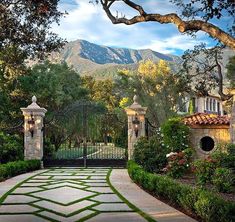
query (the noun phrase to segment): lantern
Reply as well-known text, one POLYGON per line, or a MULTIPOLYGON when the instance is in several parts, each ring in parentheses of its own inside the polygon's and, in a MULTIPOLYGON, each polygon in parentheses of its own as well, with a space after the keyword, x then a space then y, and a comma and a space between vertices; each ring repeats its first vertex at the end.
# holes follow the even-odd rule
POLYGON ((134 120, 132 122, 135 134, 136 138, 138 137, 139 130, 140 122, 137 116, 137 114, 136 112, 134 120))
POLYGON ((35 122, 33 114, 31 112, 31 117, 29 121, 28 119, 29 131, 31 133, 31 137, 33 137, 34 133, 35 126, 35 122))

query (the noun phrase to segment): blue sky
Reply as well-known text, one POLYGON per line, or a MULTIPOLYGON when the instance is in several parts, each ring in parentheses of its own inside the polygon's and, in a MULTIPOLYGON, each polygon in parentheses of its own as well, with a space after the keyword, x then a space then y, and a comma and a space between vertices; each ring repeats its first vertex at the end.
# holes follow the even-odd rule
MULTIPOLYGON (((102 9, 100 5, 94 5, 88 2, 90 0, 60 0, 59 7, 61 11, 66 11, 69 13, 66 17, 61 19, 60 26, 54 24, 52 27, 53 31, 57 33, 68 41, 71 41, 79 39, 83 39, 97 44, 117 47, 121 47, 139 49, 151 49, 162 53, 166 53, 180 55, 187 49, 192 49, 194 45, 198 44, 202 42, 206 43, 209 47, 213 45, 212 39, 202 32, 198 32, 195 38, 184 34, 180 34, 174 25, 170 24, 159 24, 155 22, 140 23, 135 25, 128 26, 121 24, 117 25, 113 25, 102 9)), ((177 8, 166 0, 152 0, 144 1, 138 0, 135 2, 141 2, 147 12, 159 12, 163 14, 175 12, 177 8)), ((113 10, 115 15, 117 11, 124 13, 126 17, 132 16, 135 12, 125 7, 121 4, 118 4, 113 10)))

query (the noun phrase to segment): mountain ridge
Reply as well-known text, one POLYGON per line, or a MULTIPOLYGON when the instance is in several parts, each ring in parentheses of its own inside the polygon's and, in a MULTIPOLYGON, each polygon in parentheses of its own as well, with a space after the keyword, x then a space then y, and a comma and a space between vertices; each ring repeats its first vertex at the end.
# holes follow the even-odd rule
POLYGON ((52 53, 49 60, 59 62, 64 61, 70 66, 71 66, 82 75, 93 75, 97 77, 105 78, 105 72, 109 72, 108 76, 113 76, 119 69, 128 68, 132 69, 137 67, 138 62, 145 60, 150 59, 156 62, 162 59, 171 63, 177 63, 180 61, 180 57, 173 55, 168 55, 154 51, 150 49, 137 49, 121 48, 99 45, 89 42, 85 40, 78 39, 67 43, 60 52, 52 53))
MULTIPOLYGON (((149 59, 157 63, 161 59, 162 59, 168 62, 173 70, 178 70, 179 64, 182 60, 179 56, 169 54, 165 54, 149 49, 139 49, 121 48, 113 47, 102 45, 95 44, 85 40, 79 39, 74 41, 68 42, 59 52, 55 52, 50 55, 49 60, 55 62, 65 62, 77 72, 82 75, 90 75, 96 78, 114 78, 119 69, 130 69, 132 70, 137 68, 140 61, 149 59)), ((225 67, 230 57, 235 55, 235 51, 225 48, 223 51, 222 68, 225 72, 225 67)))

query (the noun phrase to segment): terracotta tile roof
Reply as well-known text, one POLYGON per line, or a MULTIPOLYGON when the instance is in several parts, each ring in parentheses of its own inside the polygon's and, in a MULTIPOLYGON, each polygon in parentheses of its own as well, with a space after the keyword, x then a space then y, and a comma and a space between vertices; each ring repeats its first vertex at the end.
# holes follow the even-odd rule
POLYGON ((183 120, 186 125, 229 125, 230 121, 230 118, 227 116, 220 116, 215 114, 201 113, 195 113, 195 114, 184 117, 183 120))

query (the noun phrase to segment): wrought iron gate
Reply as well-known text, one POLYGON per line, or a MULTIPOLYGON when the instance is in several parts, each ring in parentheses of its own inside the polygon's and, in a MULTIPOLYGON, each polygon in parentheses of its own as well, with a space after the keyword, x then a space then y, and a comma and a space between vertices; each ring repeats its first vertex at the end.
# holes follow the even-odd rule
POLYGON ((44 166, 85 166, 83 167, 91 166, 125 166, 127 159, 127 130, 125 122, 120 122, 117 115, 108 113, 97 112, 92 109, 93 104, 85 102, 78 104, 77 112, 79 112, 76 117, 77 124, 76 122, 77 132, 73 136, 71 142, 71 138, 61 145, 59 149, 50 156, 44 155, 44 166))

